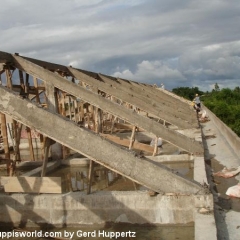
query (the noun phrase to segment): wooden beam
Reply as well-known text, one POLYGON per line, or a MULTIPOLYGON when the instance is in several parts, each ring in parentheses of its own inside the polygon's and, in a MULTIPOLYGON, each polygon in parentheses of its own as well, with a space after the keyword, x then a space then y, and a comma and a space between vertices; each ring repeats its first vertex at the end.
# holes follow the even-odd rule
POLYGON ((99 135, 118 144, 129 148, 129 147, 131 143, 131 148, 147 152, 152 153, 154 149, 152 146, 138 142, 137 141, 131 142, 132 141, 128 139, 124 139, 113 135, 107 134, 101 134, 99 135))
POLYGON ((9 192, 34 193, 62 193, 61 182, 61 177, 43 177, 45 178, 37 177, 0 177, 2 187, 3 186, 4 186, 4 190, 5 192, 9 192))

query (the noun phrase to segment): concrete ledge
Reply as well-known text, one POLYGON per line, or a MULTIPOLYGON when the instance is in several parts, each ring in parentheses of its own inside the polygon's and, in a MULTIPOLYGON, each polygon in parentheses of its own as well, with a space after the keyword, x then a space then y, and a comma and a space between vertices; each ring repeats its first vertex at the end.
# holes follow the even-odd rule
POLYGON ((202 184, 206 183, 208 186, 208 182, 205 168, 205 162, 204 157, 195 157, 194 162, 194 180, 200 183, 201 184, 202 184))
POLYGON ((80 192, 64 194, 43 194, 39 195, 33 194, 24 194, 0 195, 0 214, 5 217, 0 219, 0 224, 12 223, 17 226, 22 222, 30 224, 28 225, 45 223, 57 226, 83 224, 103 224, 107 222, 126 222, 140 224, 150 223, 153 224, 185 224, 194 222, 195 211, 196 207, 203 207, 208 209, 212 209, 212 201, 211 195, 206 195, 204 199, 196 195, 174 195, 170 196, 162 195, 158 195, 154 197, 150 197, 146 192, 102 192, 89 195, 80 192))
POLYGON ((217 240, 217 231, 214 217, 213 213, 207 214, 202 214, 197 211, 195 213, 195 240, 207 240, 205 239, 217 240))
POLYGON ((193 161, 193 156, 188 154, 181 154, 179 155, 167 155, 151 156, 147 156, 145 157, 156 162, 186 162, 193 161))
POLYGON ((204 108, 207 112, 207 114, 214 123, 218 129, 221 134, 224 135, 224 136, 235 154, 240 158, 240 147, 239 149, 240 143, 240 139, 235 132, 234 132, 218 118, 217 118, 215 114, 210 111, 209 109, 204 106, 204 108))
POLYGON ((61 160, 61 164, 63 165, 72 166, 88 166, 89 164, 89 158, 80 158, 80 157, 78 158, 74 157, 72 158, 61 160))

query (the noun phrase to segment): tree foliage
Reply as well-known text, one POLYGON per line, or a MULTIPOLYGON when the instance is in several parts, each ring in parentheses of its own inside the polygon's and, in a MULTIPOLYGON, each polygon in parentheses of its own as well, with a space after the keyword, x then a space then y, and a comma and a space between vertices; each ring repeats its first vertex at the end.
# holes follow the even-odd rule
POLYGON ((200 91, 198 87, 191 88, 187 87, 178 87, 180 88, 176 88, 172 89, 172 92, 189 100, 193 100, 195 96, 195 94, 197 94, 201 95, 205 92, 200 91))
POLYGON ((192 100, 197 92, 201 96, 201 101, 203 101, 205 106, 209 108, 218 117, 227 125, 234 131, 235 131, 238 136, 240 136, 240 87, 236 87, 236 88, 232 90, 228 88, 224 88, 220 90, 217 82, 214 89, 210 92, 204 92, 200 91, 196 86, 196 88, 182 87, 173 89, 173 92, 178 95, 190 100, 192 100))

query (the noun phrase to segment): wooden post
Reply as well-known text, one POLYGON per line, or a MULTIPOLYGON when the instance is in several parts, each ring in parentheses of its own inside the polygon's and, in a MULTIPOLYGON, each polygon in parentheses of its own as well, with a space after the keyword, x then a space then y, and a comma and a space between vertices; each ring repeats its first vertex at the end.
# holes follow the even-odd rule
POLYGON ((158 148, 157 144, 158 146, 158 137, 155 138, 154 148, 153 155, 151 156, 155 156, 157 152, 158 148))
POLYGON ((56 88, 54 88, 54 96, 55 110, 56 113, 60 113, 59 108, 59 103, 58 98, 59 100, 58 93, 58 89, 56 88))
MULTIPOLYGON (((49 110, 54 113, 58 112, 58 108, 57 93, 57 89, 53 86, 55 85, 50 84, 47 82, 45 82, 45 90, 47 101, 47 105, 49 110)), ((63 156, 61 144, 57 143, 51 148, 51 156, 53 160, 57 160, 62 159, 63 156)))
POLYGON ((111 133, 112 134, 115 122, 116 122, 117 118, 115 115, 113 120, 112 120, 111 133))
POLYGON ((44 148, 44 137, 41 133, 40 135, 40 140, 41 146, 42 158, 43 162, 44 160, 45 153, 44 148))
POLYGON ((7 88, 12 89, 12 80, 11 71, 8 69, 5 70, 5 71, 7 82, 7 88))
POLYGON ((44 177, 46 173, 46 171, 48 160, 50 145, 50 139, 46 137, 44 143, 44 159, 42 167, 41 177, 44 177))
POLYGON ((84 119, 84 104, 82 100, 81 99, 80 106, 80 121, 82 122, 84 119))
POLYGON ((1 130, 3 139, 4 149, 5 157, 6 159, 10 159, 10 153, 8 139, 7 127, 6 122, 6 118, 5 114, 1 113, 0 112, 1 118, 1 130))
POLYGON ((18 161, 21 160, 20 152, 19 147, 21 138, 22 124, 20 123, 18 124, 16 120, 13 120, 13 125, 15 130, 14 130, 15 146, 15 161, 18 160, 18 161))
POLYGON ((31 161, 35 161, 34 153, 32 141, 31 130, 29 127, 26 127, 27 134, 28 138, 29 148, 31 161))
MULTIPOLYGON (((61 98, 62 110, 61 114, 65 117, 66 117, 66 113, 65 104, 66 93, 65 92, 61 92, 61 98)), ((68 148, 66 146, 62 145, 62 151, 63 159, 64 159, 68 156, 69 152, 68 148)))
POLYGON ((23 73, 20 69, 19 71, 19 75, 21 90, 20 91, 20 95, 23 95, 25 92, 25 86, 24 82, 23 73))
POLYGON ((105 168, 105 174, 107 182, 107 186, 111 185, 110 184, 110 183, 108 175, 108 170, 109 169, 105 168))
POLYGON ((95 131, 97 133, 102 132, 102 116, 101 109, 100 109, 96 107, 94 107, 94 115, 95 131))
POLYGON ((56 90, 54 86, 45 82, 45 94, 47 99, 46 100, 48 109, 52 112, 56 112, 56 105, 57 107, 55 95, 56 90))
POLYGON ((73 111, 74 120, 77 124, 76 114, 76 110, 75 112, 76 108, 75 110, 76 106, 75 101, 77 101, 73 99, 72 103, 73 111))
POLYGON ((72 120, 71 106, 71 98, 69 95, 68 100, 68 108, 70 120, 72 120))
POLYGON ((38 81, 36 77, 33 77, 34 84, 36 95, 36 101, 39 105, 40 104, 40 100, 38 88, 38 81))
POLYGON ((25 82, 25 93, 28 99, 29 93, 29 75, 30 74, 26 73, 25 82))
POLYGON ((90 163, 88 177, 88 185, 87 194, 90 194, 91 192, 91 188, 93 176, 94 162, 93 160, 90 160, 90 163))
POLYGON ((136 182, 132 181, 133 185, 135 190, 137 190, 137 186, 136 182))
POLYGON ((136 128, 137 127, 133 126, 131 137, 130 139, 129 150, 131 150, 134 142, 135 140, 135 136, 136 128))

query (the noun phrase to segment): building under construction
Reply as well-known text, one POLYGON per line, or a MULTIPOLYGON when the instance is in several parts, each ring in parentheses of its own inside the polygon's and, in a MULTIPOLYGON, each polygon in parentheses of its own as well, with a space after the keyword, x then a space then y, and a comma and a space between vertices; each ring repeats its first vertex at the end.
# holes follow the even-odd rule
MULTIPOLYGON (((0 51, 0 99, 1 147, 0 151, 1 175, 0 213, 6 217, 0 219, 1 224, 26 227, 30 225, 73 226, 79 224, 103 224, 109 222, 124 222, 140 224, 185 224, 194 223, 194 231, 195 239, 201 239, 202 232, 207 230, 209 239, 217 239, 217 230, 213 212, 214 208, 214 195, 211 191, 211 176, 206 171, 206 161, 212 160, 214 147, 219 149, 220 145, 213 143, 219 131, 223 133, 231 147, 228 151, 232 152, 234 160, 239 166, 239 138, 207 109, 208 119, 201 119, 194 110, 190 102, 156 86, 113 77, 101 74, 21 56, 0 51), (85 169, 60 175, 56 172, 64 165, 85 165, 85 169), (31 171, 20 170, 31 166, 31 171), (208 128, 208 124, 214 124, 215 128, 208 128)), ((218 150, 213 155, 218 157, 218 150)))

